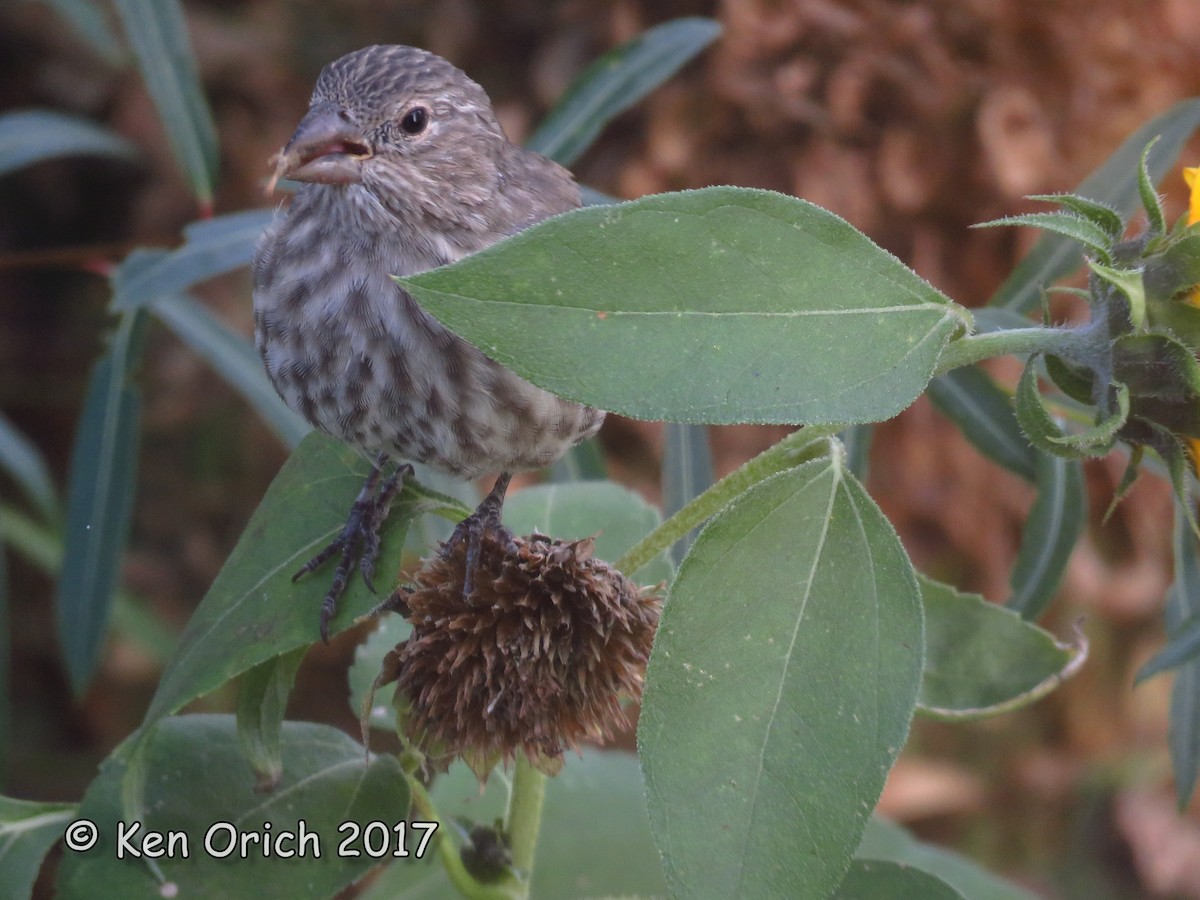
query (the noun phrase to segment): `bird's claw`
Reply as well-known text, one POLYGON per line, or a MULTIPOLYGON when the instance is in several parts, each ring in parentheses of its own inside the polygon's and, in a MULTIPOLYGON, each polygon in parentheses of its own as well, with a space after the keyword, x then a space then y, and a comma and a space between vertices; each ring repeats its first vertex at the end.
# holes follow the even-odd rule
POLYGON ((501 473, 492 490, 478 505, 475 511, 456 526, 448 542, 452 547, 466 540, 466 551, 464 565, 462 596, 465 601, 474 592, 474 576, 477 566, 482 543, 482 536, 489 527, 494 528, 500 526, 504 499, 511 477, 510 473, 501 473))

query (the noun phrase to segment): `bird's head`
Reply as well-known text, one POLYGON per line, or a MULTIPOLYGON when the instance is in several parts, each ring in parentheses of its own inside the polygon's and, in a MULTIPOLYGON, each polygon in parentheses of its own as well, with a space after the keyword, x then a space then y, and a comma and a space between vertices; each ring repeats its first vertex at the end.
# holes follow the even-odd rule
POLYGON ((488 202, 500 177, 497 163, 507 143, 484 89, 443 58, 411 46, 375 45, 350 53, 327 65, 319 77, 308 111, 284 149, 277 155, 271 186, 280 178, 325 185, 360 185, 391 211, 446 209, 476 206, 488 202))

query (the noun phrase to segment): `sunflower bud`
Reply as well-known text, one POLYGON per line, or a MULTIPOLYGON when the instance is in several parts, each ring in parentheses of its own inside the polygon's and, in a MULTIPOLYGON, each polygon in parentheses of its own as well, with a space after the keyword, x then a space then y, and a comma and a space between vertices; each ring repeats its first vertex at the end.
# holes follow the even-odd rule
POLYGON ((410 585, 399 588, 389 605, 403 611, 414 626, 411 636, 390 653, 376 686, 395 681, 404 729, 417 746, 441 762, 461 756, 482 780, 498 760, 510 761, 519 750, 536 766, 551 775, 561 767, 563 751, 589 739, 603 739, 622 716, 620 698, 640 695, 643 676, 659 614, 660 600, 593 555, 593 539, 565 542, 537 534, 519 538, 502 525, 484 528, 469 595, 463 595, 467 541, 444 543, 435 557, 425 561, 410 585))

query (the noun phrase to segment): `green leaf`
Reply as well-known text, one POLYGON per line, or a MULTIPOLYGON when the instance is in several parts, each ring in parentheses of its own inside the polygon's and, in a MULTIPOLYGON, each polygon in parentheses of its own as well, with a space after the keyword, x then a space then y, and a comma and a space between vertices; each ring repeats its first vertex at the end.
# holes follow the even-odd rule
POLYGON ((56 490, 44 457, 35 445, 6 417, 0 412, 0 470, 8 474, 25 495, 44 523, 51 524, 57 523, 62 515, 56 490))
POLYGON ((135 481, 140 414, 140 392, 131 379, 132 371, 140 364, 146 313, 136 311, 124 314, 108 351, 93 369, 75 437, 68 485, 64 561, 57 588, 58 632, 71 684, 77 695, 85 689, 95 671, 108 623, 110 605, 130 527, 135 481))
MULTIPOLYGON (((339 533, 370 466, 358 453, 336 440, 314 433, 304 440, 275 478, 223 569, 187 625, 178 650, 163 675, 141 727, 145 734, 156 721, 257 665, 317 640, 320 602, 329 588, 333 562, 293 584, 291 575, 339 533)), ((411 519, 426 507, 413 485, 406 484, 381 532, 381 546, 374 579, 385 596, 396 583, 405 531, 411 519)), ((382 598, 371 593, 355 569, 331 627, 332 634, 350 627, 358 616, 374 608, 382 598)))
POLYGON ((865 482, 868 472, 870 447, 874 437, 875 429, 870 423, 850 426, 838 434, 838 438, 845 450, 848 470, 861 482, 865 482))
POLYGON ((1147 143, 1141 155, 1138 170, 1138 190, 1142 205, 1148 220, 1148 234, 1152 236, 1163 235, 1166 231, 1166 221, 1160 198, 1155 188, 1155 179, 1151 176, 1147 162, 1151 150, 1160 138, 1156 136, 1147 143))
POLYGON ((1106 455, 1115 445, 1119 430, 1126 424, 1130 413, 1130 395, 1128 386, 1122 383, 1115 383, 1109 387, 1115 398, 1115 408, 1107 414, 1096 411, 1101 420, 1091 427, 1080 431, 1047 438, 1052 442, 1091 455, 1106 455))
POLYGON ((1058 204, 1089 220, 1102 230, 1114 242, 1121 237, 1125 229, 1125 224, 1120 214, 1112 207, 1105 203, 1098 202, 1078 194, 1066 193, 1028 195, 1027 199, 1058 204))
POLYGON ((620 113, 632 107, 651 91, 666 81, 721 34, 721 26, 711 19, 691 17, 670 21, 649 30, 596 60, 576 79, 527 144, 530 148, 568 167, 588 148, 605 125, 620 113))
MULTIPOLYGON (((665 422, 663 429, 663 452, 660 481, 663 493, 663 515, 668 518, 711 486, 715 480, 707 426, 665 422)), ((694 530, 676 542, 671 549, 671 558, 676 561, 681 560, 695 537, 694 530)))
MULTIPOLYGON (((378 625, 365 641, 356 648, 354 661, 348 672, 349 698, 351 710, 356 719, 362 716, 363 707, 382 668, 384 658, 389 651, 408 638, 412 629, 411 624, 399 614, 381 615, 378 625)), ((396 712, 389 702, 376 696, 368 714, 368 726, 394 732, 396 728, 396 712)))
POLYGON ((1086 643, 1073 647, 1059 643, 1051 634, 1021 618, 1015 611, 987 602, 979 595, 961 593, 947 585, 919 575, 926 625, 926 658, 918 710, 935 718, 950 720, 976 719, 1007 712, 1027 705, 1043 697, 1076 672, 1086 659, 1086 643))
MULTIPOLYGON (((1154 136, 1162 136, 1145 161, 1154 182, 1161 178, 1171 169, 1182 149, 1200 122, 1200 99, 1193 98, 1178 103, 1128 137, 1114 153, 1079 185, 1073 193, 1110 206, 1125 218, 1132 215, 1139 202, 1137 166, 1147 144, 1154 136)), ((1073 240, 1054 234, 1044 234, 989 301, 989 305, 1027 311, 1037 308, 1043 290, 1082 265, 1078 248, 1073 240)))
POLYGON ((831 896, 837 900, 862 900, 866 898, 886 898, 893 900, 960 900, 965 896, 937 877, 921 870, 895 862, 863 859, 856 859, 852 863, 843 881, 831 896))
POLYGON ((923 642, 919 592, 911 566, 891 526, 835 454, 803 464, 755 484, 708 523, 683 562, 663 613, 647 675, 638 735, 652 826, 673 895, 691 898, 747 896, 825 897, 842 879, 887 774, 906 737, 919 686, 923 642))
POLYGON ((1061 582, 1067 563, 1086 522, 1086 496, 1081 462, 1039 453, 1035 482, 1038 492, 1025 526, 1019 551, 1010 576, 1013 593, 1005 605, 1029 621, 1038 618, 1052 599, 1061 582))
POLYGON ((933 379, 929 384, 927 392, 935 407, 957 425, 967 439, 985 456, 1027 480, 1033 481, 1035 465, 1035 453, 1018 425, 1011 397, 996 385, 988 374, 975 365, 959 368, 933 379))
MULTIPOLYGON (((630 754, 585 748, 578 756, 568 754, 563 770, 548 782, 530 896, 540 898, 615 897, 662 897, 667 893, 662 868, 650 836, 642 780, 636 758, 630 754), (586 840, 581 840, 581 828, 586 828, 586 840)), ((468 766, 457 762, 432 787, 431 796, 444 822, 490 824, 504 816, 507 800, 507 784, 497 771, 482 789, 468 766)), ((392 900, 396 898, 440 898, 456 896, 442 866, 401 860, 390 866, 362 896, 360 900, 392 900)))
POLYGON ((5 897, 18 898, 30 897, 44 858, 54 844, 62 839, 65 827, 74 819, 75 804, 35 802, 0 796, 0 859, 3 865, 3 889, 5 897))
POLYGON ((271 791, 277 786, 282 776, 281 728, 288 698, 299 667, 307 651, 307 647, 301 647, 258 664, 242 675, 239 684, 236 724, 241 748, 256 777, 256 791, 271 791))
MULTIPOLYGON (((5 545, 3 530, 0 527, 0 771, 7 771, 13 748, 13 694, 10 677, 13 645, 10 612, 10 587, 8 573, 7 551, 5 545)), ((0 844, 0 859, 4 854, 3 848, 0 844)), ((0 526, 4 517, 0 515, 0 526)))
POLYGON ((216 131, 200 80, 194 56, 189 45, 184 14, 179 0, 113 0, 124 31, 132 47, 147 90, 157 109, 173 151, 203 208, 211 208, 218 158, 216 131))
MULTIPOLYGON (((1190 804, 1200 772, 1200 660, 1182 664, 1175 673, 1170 702, 1168 743, 1172 762, 1178 807, 1182 811, 1190 804)), ((1165 612, 1165 624, 1168 630, 1174 630, 1183 621, 1200 613, 1200 549, 1188 518, 1177 508, 1175 513, 1174 532, 1175 582, 1168 594, 1165 612)), ((1139 672, 1138 681, 1146 676, 1139 672)))
MULTIPOLYGON (((505 524, 519 534, 528 534, 535 531, 564 540, 574 540, 596 535, 595 557, 612 562, 662 522, 660 512, 634 492, 607 480, 530 486, 514 493, 506 500, 503 516, 505 524)), ((630 575, 649 585, 669 579, 674 571, 670 562, 664 554, 630 575)))
POLYGON ((216 217, 188 225, 184 230, 185 243, 173 251, 136 249, 117 269, 114 275, 113 309, 120 310, 144 307, 188 289, 196 284, 249 264, 258 238, 275 214, 275 210, 250 210, 216 217))
POLYGON ((1044 454, 1055 455, 1075 459, 1081 453, 1063 443, 1064 433, 1045 407, 1042 396, 1038 388, 1037 355, 1033 354, 1027 361, 1014 396, 1014 406, 1016 418, 1023 432, 1033 446, 1044 454))
POLYGON ((247 339, 230 328, 200 303, 184 294, 161 297, 151 308, 154 314, 195 352, 209 363, 257 412, 288 448, 295 448, 312 429, 306 421, 285 404, 268 380, 261 359, 253 346, 247 339))
POLYGON ((547 476, 548 480, 560 483, 587 480, 604 480, 607 476, 607 466, 599 441, 595 438, 590 438, 573 447, 550 466, 547 476))
POLYGON ((1111 263, 1111 248, 1112 240, 1102 227, 1082 216, 1067 212, 1043 212, 1009 216, 972 226, 976 228, 1028 226, 1072 239, 1095 253, 1104 263, 1111 263))
POLYGON ((0 115, 0 176, 43 160, 69 156, 102 156, 128 160, 138 156, 135 147, 120 136, 85 119, 49 110, 32 109, 10 112, 0 115))
POLYGON ((1200 653, 1200 611, 1185 619, 1169 631, 1167 644, 1139 670, 1136 681, 1141 681, 1168 670, 1178 667, 1195 659, 1200 653))
POLYGON ((1139 329, 1144 325, 1146 314, 1146 292, 1143 282, 1143 268, 1121 269, 1105 266, 1093 260, 1087 260, 1087 266, 1100 279, 1116 288, 1128 300, 1130 319, 1133 327, 1139 329))
POLYGON ((1044 358, 1046 372, 1052 382, 1069 397, 1079 403, 1088 405, 1092 404, 1095 377, 1089 369, 1072 363, 1054 355, 1046 354, 1044 358))
POLYGON ((711 188, 650 197, 617 206, 577 210, 548 220, 453 265, 399 280, 433 315, 494 358, 540 386, 570 398, 636 417, 684 422, 847 423, 888 419, 910 404, 925 387, 950 336, 970 324, 970 316, 843 220, 806 202, 762 190, 711 188))
POLYGON ((972 861, 944 848, 919 842, 900 826, 873 816, 868 822, 858 853, 860 857, 889 860, 914 867, 938 877, 972 900, 1034 900, 1034 895, 982 869, 972 861))
POLYGON ((185 834, 188 852, 184 858, 177 838, 175 857, 118 859, 118 826, 124 815, 120 800, 124 753, 121 747, 104 765, 84 797, 77 814, 97 824, 100 839, 93 850, 65 855, 59 870, 56 895, 63 900, 121 898, 160 900, 164 896, 285 898, 334 896, 381 861, 365 852, 369 845, 361 831, 355 841, 352 828, 382 821, 393 840, 392 824, 408 818, 409 800, 406 782, 394 757, 364 757, 362 746, 335 728, 312 723, 284 722, 281 738, 284 777, 270 795, 254 792, 254 776, 241 753, 232 715, 191 715, 165 720, 147 746, 147 804, 139 829, 126 843, 138 848, 149 831, 185 834), (205 835, 210 833, 216 851, 228 845, 230 828, 268 836, 270 856, 262 843, 248 844, 248 853, 220 857, 205 849, 205 835), (339 845, 346 840, 357 856, 339 853, 339 845), (301 823, 308 839, 286 838, 300 834, 301 823))

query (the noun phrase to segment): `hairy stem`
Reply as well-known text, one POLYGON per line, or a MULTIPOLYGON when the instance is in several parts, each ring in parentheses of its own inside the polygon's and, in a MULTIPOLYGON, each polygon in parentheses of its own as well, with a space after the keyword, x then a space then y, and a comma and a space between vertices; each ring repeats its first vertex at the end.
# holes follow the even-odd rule
POLYGON ((619 571, 631 576, 695 527, 706 520, 754 484, 778 472, 794 467, 816 455, 811 449, 817 443, 843 429, 843 425, 819 425, 805 427, 789 435, 714 484, 675 513, 619 558, 614 564, 619 571))
POLYGON ((950 341, 943 350, 935 374, 943 374, 951 370, 998 356, 1044 352, 1076 359, 1089 349, 1089 335, 1085 330, 1036 326, 1027 328, 1007 329, 980 334, 972 334, 950 341))

